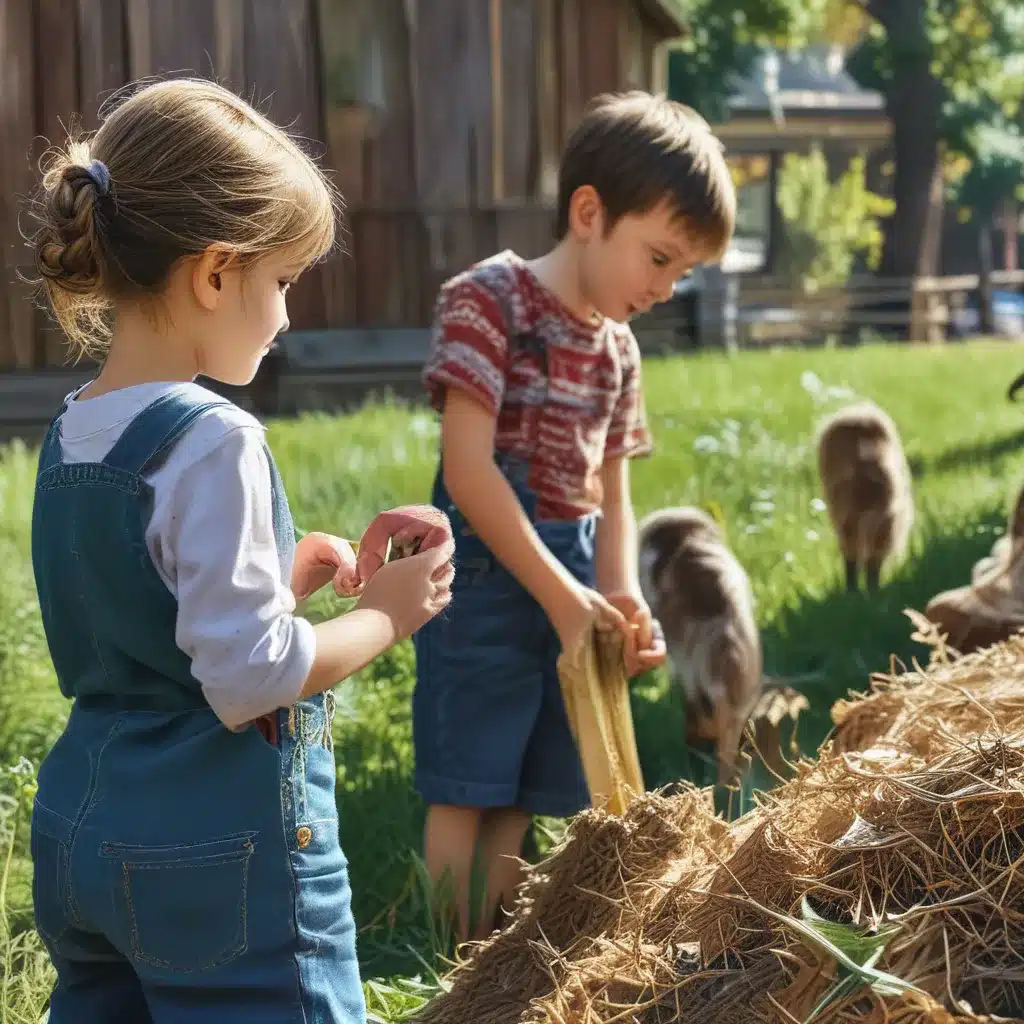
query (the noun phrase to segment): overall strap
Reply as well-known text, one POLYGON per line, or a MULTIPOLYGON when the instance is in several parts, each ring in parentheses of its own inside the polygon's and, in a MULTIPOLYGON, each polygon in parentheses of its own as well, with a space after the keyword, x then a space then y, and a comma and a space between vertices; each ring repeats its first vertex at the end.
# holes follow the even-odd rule
POLYGON ((212 408, 231 404, 227 399, 216 397, 211 399, 210 393, 198 385, 185 383, 162 396, 140 412, 131 422, 103 460, 105 465, 140 475, 149 464, 166 453, 186 429, 202 414, 212 408))

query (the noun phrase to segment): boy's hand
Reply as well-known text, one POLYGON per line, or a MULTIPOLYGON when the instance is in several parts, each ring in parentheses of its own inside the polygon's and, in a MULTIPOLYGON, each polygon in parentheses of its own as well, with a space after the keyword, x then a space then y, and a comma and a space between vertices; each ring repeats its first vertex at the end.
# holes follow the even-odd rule
POLYGON ((624 592, 606 595, 607 601, 625 616, 629 626, 624 653, 626 674, 629 679, 656 667, 664 662, 666 655, 666 646, 661 626, 653 617, 649 608, 643 598, 624 592))
POLYGON ((626 617, 597 591, 578 584, 568 589, 548 613, 551 623, 557 634, 563 651, 571 657, 579 650, 592 629, 603 631, 618 629, 628 638, 630 630, 626 617))
POLYGON ((291 583, 291 588, 296 600, 303 600, 319 590, 328 583, 332 582, 338 596, 356 596, 361 589, 357 571, 356 555, 349 541, 324 533, 311 532, 301 537, 296 546, 291 583))
POLYGON ((429 505, 409 505, 380 513, 369 526, 359 542, 357 563, 359 583, 364 586, 384 563, 390 541, 394 558, 407 553, 417 553, 453 543, 451 528, 448 518, 441 510, 429 505))

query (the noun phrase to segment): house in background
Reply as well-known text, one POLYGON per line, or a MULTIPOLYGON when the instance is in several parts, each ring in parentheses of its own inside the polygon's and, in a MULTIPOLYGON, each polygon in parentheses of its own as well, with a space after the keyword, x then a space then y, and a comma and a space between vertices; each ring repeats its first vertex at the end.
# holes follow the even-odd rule
POLYGON ((59 335, 31 305, 17 274, 29 257, 19 231, 20 202, 32 188, 44 137, 58 143, 70 112, 79 110, 84 128, 95 128, 99 101, 140 76, 191 73, 215 77, 256 101, 275 121, 292 126, 333 172, 347 202, 346 256, 338 256, 303 276, 290 299, 294 330, 319 332, 332 328, 420 328, 427 324, 437 287, 444 278, 504 245, 534 256, 550 241, 558 150, 589 99, 599 92, 635 87, 660 89, 658 45, 684 31, 674 0, 233 0, 54 0, 45 4, 0 0, 0 129, 6 168, 0 191, 0 250, 4 255, 0 293, 0 372, 23 371, 0 393, 0 418, 17 419, 27 403, 48 410, 64 383, 39 384, 37 371, 60 367, 66 359, 59 335))
POLYGON ((868 159, 869 187, 880 189, 881 167, 888 151, 891 127, 881 94, 860 87, 846 70, 842 46, 813 46, 793 54, 772 50, 762 53, 751 75, 737 80, 728 104, 729 118, 714 129, 726 146, 729 160, 738 180, 738 220, 735 240, 722 265, 726 272, 773 273, 783 228, 777 202, 777 181, 783 158, 787 153, 805 153, 813 144, 822 148, 833 176, 839 176, 856 154, 868 159))

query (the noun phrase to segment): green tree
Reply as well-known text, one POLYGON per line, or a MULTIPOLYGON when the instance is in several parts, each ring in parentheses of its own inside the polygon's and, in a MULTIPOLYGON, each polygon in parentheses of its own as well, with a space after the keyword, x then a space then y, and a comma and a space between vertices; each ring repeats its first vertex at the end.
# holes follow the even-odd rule
POLYGON ((963 193, 987 195, 1015 172, 1006 169, 1007 134, 997 146, 991 142, 999 133, 999 119, 1013 120, 1024 96, 1024 4, 1019 0, 678 0, 691 25, 690 35, 669 55, 670 94, 694 106, 713 122, 725 119, 732 76, 750 73, 759 48, 766 45, 797 47, 817 38, 855 43, 848 66, 861 84, 882 92, 892 124, 896 171, 893 187, 895 210, 888 222, 880 272, 900 276, 934 273, 937 269, 945 185, 944 156, 958 154, 980 166, 963 193))
POLYGON ((866 183, 864 158, 856 157, 837 182, 830 182, 827 162, 819 146, 813 147, 809 155, 786 154, 780 176, 778 202, 787 229, 783 255, 784 272, 808 292, 844 286, 851 274, 857 258, 862 256, 868 269, 876 269, 881 255, 883 236, 878 220, 892 212, 892 201, 869 192, 866 183))
POLYGON ((979 131, 989 117, 1014 117, 1024 93, 1024 66, 1019 59, 1024 47, 1024 10, 1018 0, 857 0, 871 20, 871 28, 853 54, 848 66, 861 83, 883 93, 893 128, 895 212, 887 230, 881 273, 903 276, 934 273, 938 268, 941 217, 946 190, 943 172, 944 154, 960 154, 969 160, 978 156, 979 131))

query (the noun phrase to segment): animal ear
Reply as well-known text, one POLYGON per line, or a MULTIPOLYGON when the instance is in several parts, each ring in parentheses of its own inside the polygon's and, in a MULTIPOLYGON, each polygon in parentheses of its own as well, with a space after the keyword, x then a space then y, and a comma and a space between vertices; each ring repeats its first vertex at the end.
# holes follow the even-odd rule
POLYGON ((1009 523, 1009 530, 1011 538, 1018 539, 1024 537, 1024 488, 1022 488, 1017 498, 1009 523))
POLYGON ((709 499, 701 503, 701 508, 715 521, 725 537, 727 531, 727 527, 724 514, 718 502, 713 499, 709 499))

